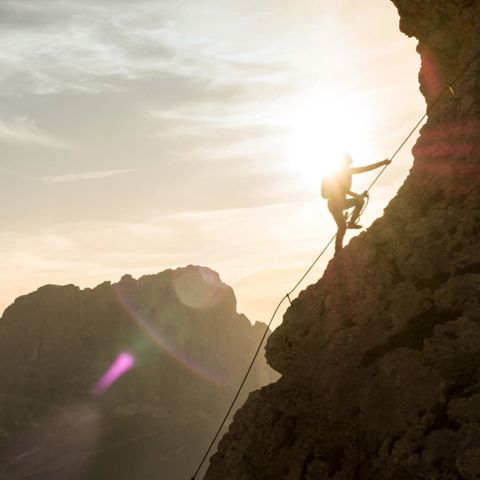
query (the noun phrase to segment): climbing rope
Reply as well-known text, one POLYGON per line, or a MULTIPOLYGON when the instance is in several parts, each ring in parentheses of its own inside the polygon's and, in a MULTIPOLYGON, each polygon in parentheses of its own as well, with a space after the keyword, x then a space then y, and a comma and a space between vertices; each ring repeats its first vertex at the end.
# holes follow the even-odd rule
MULTIPOLYGON (((275 317, 282 304, 287 299, 291 305, 291 295, 296 290, 311 271, 336 238, 336 233, 328 242, 312 263, 291 290, 283 296, 275 308, 263 334, 250 364, 231 403, 196 470, 190 480, 196 480, 196 477, 202 467, 233 409, 236 402, 251 371, 275 317)), ((480 49, 465 65, 453 80, 440 92, 432 103, 427 109, 425 113, 415 125, 389 159, 393 161, 398 154, 425 119, 435 107, 446 92, 449 91, 454 95, 454 91, 453 87, 457 82, 469 69, 474 62, 480 55, 480 49)), ((368 204, 368 194, 373 187, 385 171, 388 166, 391 162, 382 168, 373 180, 365 192, 367 200, 362 210, 360 216, 364 211, 368 204)))
POLYGON ((370 199, 369 193, 367 192, 364 193, 364 198, 365 200, 362 208, 359 215, 358 216, 358 220, 360 219, 365 211, 368 207, 370 199))

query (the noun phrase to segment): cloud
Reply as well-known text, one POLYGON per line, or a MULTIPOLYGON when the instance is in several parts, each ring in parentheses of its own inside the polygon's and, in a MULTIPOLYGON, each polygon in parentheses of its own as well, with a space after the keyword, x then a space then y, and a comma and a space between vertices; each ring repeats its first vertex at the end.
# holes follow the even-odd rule
POLYGON ((161 140, 163 144, 176 143, 182 139, 188 139, 190 156, 195 155, 214 161, 221 159, 243 157, 261 154, 261 152, 270 151, 279 137, 285 134, 285 126, 278 121, 276 99, 267 98, 262 101, 229 102, 227 106, 223 102, 201 101, 179 105, 175 108, 152 111, 147 113, 147 117, 154 119, 158 122, 158 127, 153 135, 161 140))
POLYGON ((21 144, 33 144, 61 148, 66 147, 65 143, 56 139, 40 129, 36 124, 34 120, 25 116, 14 118, 12 122, 7 122, 0 119, 0 141, 21 144))
POLYGON ((81 180, 90 180, 106 178, 121 175, 132 172, 136 171, 136 169, 121 169, 117 170, 97 171, 85 172, 52 176, 46 176, 41 178, 42 182, 47 183, 59 183, 76 181, 81 180))
MULTIPOLYGON (((120 80, 158 76, 188 77, 211 82, 216 85, 230 84, 283 83, 287 66, 279 57, 282 47, 245 49, 245 30, 248 26, 248 18, 231 17, 229 2, 206 3, 199 9, 195 2, 188 1, 180 9, 176 1, 168 0, 156 3, 140 1, 131 5, 126 2, 84 2, 80 5, 73 2, 46 1, 40 3, 27 0, 7 3, 0 6, 0 40, 4 48, 0 54, 0 80, 4 92, 32 91, 36 93, 81 92, 94 93, 117 87, 120 80), (213 19, 217 24, 206 30, 205 25, 213 19), (230 33, 231 41, 224 42, 230 33)), ((248 39, 250 47, 254 40, 248 39)))

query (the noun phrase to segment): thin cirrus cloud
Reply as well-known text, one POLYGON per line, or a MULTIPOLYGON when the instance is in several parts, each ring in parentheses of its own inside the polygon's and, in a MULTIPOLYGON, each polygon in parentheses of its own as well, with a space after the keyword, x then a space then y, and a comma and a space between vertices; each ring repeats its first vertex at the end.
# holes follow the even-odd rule
MULTIPOLYGON (((4 47, 0 57, 0 81, 4 87, 4 92, 30 92, 42 94, 51 94, 71 91, 76 92, 93 93, 111 89, 114 83, 113 78, 135 78, 141 69, 141 60, 146 56, 135 52, 129 52, 125 45, 143 43, 141 38, 135 41, 135 32, 124 30, 121 23, 124 11, 131 11, 126 4, 122 6, 112 4, 111 8, 98 4, 49 1, 40 3, 28 1, 16 3, 12 2, 0 7, 0 39, 4 47), (121 42, 121 38, 127 38, 128 42, 121 42)), ((151 60, 149 67, 156 69, 151 60)), ((157 48, 157 61, 160 56, 157 48)))
POLYGON ((60 183, 77 181, 84 180, 93 180, 100 179, 122 175, 136 171, 136 169, 120 169, 116 170, 94 171, 60 175, 50 176, 46 176, 41 178, 42 182, 47 183, 60 183))
POLYGON ((266 147, 271 146, 275 138, 284 133, 285 126, 276 120, 273 102, 269 105, 264 101, 265 109, 260 112, 254 110, 254 103, 250 101, 244 104, 232 102, 228 110, 223 105, 207 102, 198 102, 194 105, 186 105, 169 110, 147 112, 147 116, 157 121, 158 126, 153 135, 165 142, 177 142, 181 138, 188 138, 190 149, 202 152, 206 158, 213 159, 218 157, 223 158, 239 154, 239 149, 248 144, 248 151, 253 154, 263 151, 266 147))
POLYGON ((4 142, 18 144, 32 144, 49 147, 64 148, 67 146, 64 142, 55 138, 38 127, 33 119, 25 116, 21 116, 15 118, 9 122, 0 119, 0 142, 4 142))

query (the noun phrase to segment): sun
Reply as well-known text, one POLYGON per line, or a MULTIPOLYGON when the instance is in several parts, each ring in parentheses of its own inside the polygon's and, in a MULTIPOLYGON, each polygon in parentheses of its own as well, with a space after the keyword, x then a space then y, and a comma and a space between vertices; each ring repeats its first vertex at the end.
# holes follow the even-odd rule
POLYGON ((320 93, 311 93, 295 100, 288 118, 288 154, 290 166, 304 182, 317 185, 320 177, 333 174, 347 152, 355 159, 360 160, 367 159, 371 154, 369 143, 372 127, 372 116, 370 110, 360 96, 356 96, 351 93, 331 90, 320 93))

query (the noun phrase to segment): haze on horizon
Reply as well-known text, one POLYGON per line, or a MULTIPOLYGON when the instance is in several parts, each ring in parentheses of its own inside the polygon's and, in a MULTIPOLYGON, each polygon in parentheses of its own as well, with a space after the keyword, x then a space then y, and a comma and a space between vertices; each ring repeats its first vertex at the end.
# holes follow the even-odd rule
MULTIPOLYGON (((309 0, 261 1, 207 0, 163 1, 87 0, 81 3, 65 0, 0 0, 0 37, 3 47, 0 57, 0 188, 2 229, 0 233, 1 310, 19 296, 48 283, 93 286, 105 280, 117 281, 125 272, 136 276, 191 264, 205 265, 219 272, 223 280, 234 288, 241 311, 253 321, 266 321, 274 305, 303 272, 336 230, 319 193, 321 169, 347 150, 358 165, 390 156, 426 108, 416 82, 419 64, 414 41, 399 33, 397 9, 387 0, 370 0, 367 5, 349 0, 330 2, 309 0)), ((377 217, 403 181, 412 162, 409 143, 376 186, 370 206, 362 221, 365 226, 377 217)), ((318 279, 331 251, 303 286, 318 279)), ((358 192, 372 178, 366 173, 354 187, 358 192)))

